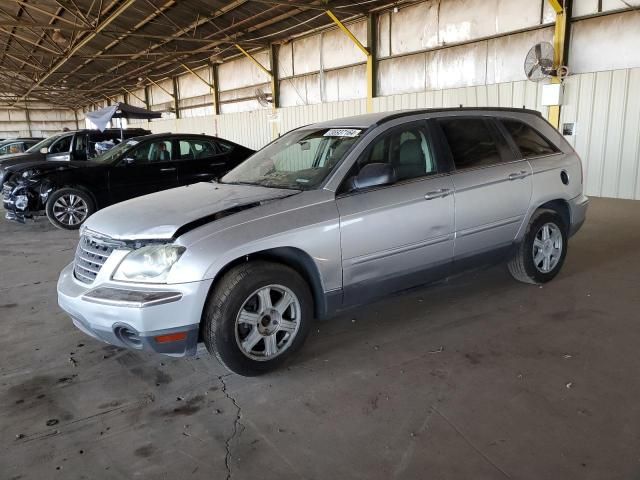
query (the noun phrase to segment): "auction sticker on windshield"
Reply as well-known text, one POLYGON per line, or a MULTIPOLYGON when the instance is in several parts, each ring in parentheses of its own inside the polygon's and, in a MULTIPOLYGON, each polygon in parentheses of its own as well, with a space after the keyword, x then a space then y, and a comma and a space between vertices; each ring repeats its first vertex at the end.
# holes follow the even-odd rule
POLYGON ((361 130, 357 129, 342 129, 336 128, 338 129, 330 129, 322 136, 329 137, 355 137, 360 134, 361 130))

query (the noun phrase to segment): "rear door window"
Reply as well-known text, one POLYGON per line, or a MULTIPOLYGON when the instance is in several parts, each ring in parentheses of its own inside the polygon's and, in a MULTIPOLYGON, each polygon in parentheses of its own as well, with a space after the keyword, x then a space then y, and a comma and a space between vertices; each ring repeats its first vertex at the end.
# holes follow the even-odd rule
POLYGON ((179 145, 180 159, 184 160, 188 160, 212 157, 219 153, 213 143, 207 141, 197 140, 180 140, 179 145))
POLYGON ((190 142, 186 140, 180 140, 179 143, 179 149, 180 159, 183 160, 190 160, 195 158, 190 142))
POLYGON ((481 167, 502 163, 499 147, 491 130, 488 121, 483 118, 467 118, 447 117, 438 120, 450 149, 456 169, 461 169, 481 167))
POLYGON ((218 140, 216 143, 217 148, 220 152, 225 153, 229 153, 232 149, 233 151, 233 146, 225 142, 218 140))
POLYGON ((559 150, 534 129, 526 124, 517 120, 505 119, 501 119, 502 123, 511 136, 514 142, 520 151, 523 157, 528 158, 540 156, 550 155, 558 152, 559 150))

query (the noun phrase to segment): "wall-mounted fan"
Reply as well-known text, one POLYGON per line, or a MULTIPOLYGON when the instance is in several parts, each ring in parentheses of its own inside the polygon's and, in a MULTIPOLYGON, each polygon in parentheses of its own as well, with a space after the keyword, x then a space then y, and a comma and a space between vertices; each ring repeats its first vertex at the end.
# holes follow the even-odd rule
POLYGON ((568 68, 565 66, 554 66, 554 49, 550 42, 540 42, 532 47, 526 55, 524 63, 524 70, 525 74, 529 80, 536 82, 555 76, 564 79, 568 74, 568 68))
POLYGON ((262 88, 256 88, 254 92, 255 93, 255 97, 259 104, 263 107, 267 107, 271 105, 272 103, 272 98, 271 94, 267 94, 262 88))

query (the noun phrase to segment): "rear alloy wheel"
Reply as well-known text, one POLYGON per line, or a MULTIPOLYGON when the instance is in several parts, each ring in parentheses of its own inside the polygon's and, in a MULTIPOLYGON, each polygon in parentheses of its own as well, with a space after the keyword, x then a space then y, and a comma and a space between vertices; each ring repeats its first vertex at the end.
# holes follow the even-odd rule
POLYGON ((540 209, 532 216, 525 235, 508 265, 510 272, 515 279, 527 283, 540 284, 548 282, 556 276, 563 265, 567 249, 567 229, 561 216, 556 211, 545 209, 540 209))
POLYGON ((88 194, 80 190, 72 188, 64 188, 53 193, 47 201, 46 210, 47 216, 53 225, 59 228, 70 230, 78 229, 93 212, 94 208, 92 200, 88 194))
POLYGON ((537 270, 544 274, 551 272, 555 268, 562 257, 564 242, 560 229, 555 223, 546 223, 539 229, 534 238, 532 252, 533 262, 537 270))
POLYGON ((229 371, 246 376, 255 376, 274 370, 301 346, 309 332, 313 316, 312 297, 305 280, 294 270, 284 265, 262 261, 255 261, 236 266, 224 275, 210 294, 202 322, 202 335, 207 348, 229 371))

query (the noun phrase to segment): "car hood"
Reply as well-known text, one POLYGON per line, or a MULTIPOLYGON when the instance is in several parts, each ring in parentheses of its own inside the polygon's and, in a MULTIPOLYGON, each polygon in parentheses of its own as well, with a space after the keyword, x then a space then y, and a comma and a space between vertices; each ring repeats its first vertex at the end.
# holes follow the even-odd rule
POLYGON ((65 161, 43 160, 33 160, 3 166, 5 171, 15 174, 30 169, 36 170, 40 173, 44 173, 52 171, 62 171, 80 168, 97 167, 101 167, 105 166, 95 162, 85 161, 65 161))
POLYGON ((185 229, 215 220, 216 216, 228 211, 262 202, 290 196, 300 192, 294 190, 269 188, 249 185, 237 185, 203 182, 183 187, 175 188, 135 198, 103 209, 91 216, 84 225, 84 228, 117 240, 170 239, 176 237, 178 233, 184 233, 185 229))
POLYGON ((38 152, 34 153, 22 153, 6 155, 0 157, 0 168, 5 169, 11 166, 16 165, 33 162, 43 161, 46 156, 38 152))

